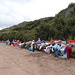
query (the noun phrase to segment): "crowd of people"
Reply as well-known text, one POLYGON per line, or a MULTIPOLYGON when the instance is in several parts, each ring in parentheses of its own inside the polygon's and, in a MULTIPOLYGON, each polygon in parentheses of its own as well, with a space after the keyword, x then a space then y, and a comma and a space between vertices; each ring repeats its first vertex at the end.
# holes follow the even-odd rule
POLYGON ((70 43, 65 42, 67 41, 57 40, 50 40, 49 42, 45 42, 44 40, 41 41, 39 37, 38 39, 35 43, 35 40, 30 41, 26 42, 28 41, 24 41, 23 43, 19 40, 12 40, 12 41, 11 43, 8 39, 6 43, 7 44, 13 46, 18 46, 23 49, 23 48, 28 47, 29 47, 29 51, 33 51, 34 52, 36 50, 42 51, 48 53, 48 54, 53 53, 54 53, 54 56, 57 57, 66 59, 69 58, 67 59, 71 58, 72 46, 72 44, 70 43))

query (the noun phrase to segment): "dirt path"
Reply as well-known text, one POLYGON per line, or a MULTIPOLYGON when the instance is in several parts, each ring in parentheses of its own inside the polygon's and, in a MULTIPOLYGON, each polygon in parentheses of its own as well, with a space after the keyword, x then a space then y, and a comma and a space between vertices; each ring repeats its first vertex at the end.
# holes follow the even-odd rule
POLYGON ((16 47, 7 46, 4 44, 0 43, 0 75, 75 75, 75 59, 72 59, 72 58, 68 60, 63 60, 53 56, 53 54, 47 54, 43 52, 34 51, 36 52, 34 52, 23 49, 16 47))

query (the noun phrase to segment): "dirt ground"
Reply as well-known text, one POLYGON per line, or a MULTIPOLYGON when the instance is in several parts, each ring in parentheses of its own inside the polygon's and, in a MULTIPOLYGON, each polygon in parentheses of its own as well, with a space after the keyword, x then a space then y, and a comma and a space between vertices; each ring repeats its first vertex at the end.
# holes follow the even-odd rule
POLYGON ((75 60, 74 58, 68 59, 61 59, 57 57, 53 57, 55 56, 51 53, 52 54, 47 54, 43 52, 36 51, 34 52, 19 48, 20 47, 14 47, 8 46, 3 43, 4 44, 0 43, 0 75, 75 75, 75 60))

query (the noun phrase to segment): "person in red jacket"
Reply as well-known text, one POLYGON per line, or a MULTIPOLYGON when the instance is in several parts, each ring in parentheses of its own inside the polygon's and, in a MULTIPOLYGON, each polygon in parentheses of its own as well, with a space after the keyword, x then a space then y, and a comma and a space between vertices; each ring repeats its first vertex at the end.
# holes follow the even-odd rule
POLYGON ((71 59, 71 55, 72 49, 70 46, 66 46, 66 51, 68 60, 70 57, 71 59))

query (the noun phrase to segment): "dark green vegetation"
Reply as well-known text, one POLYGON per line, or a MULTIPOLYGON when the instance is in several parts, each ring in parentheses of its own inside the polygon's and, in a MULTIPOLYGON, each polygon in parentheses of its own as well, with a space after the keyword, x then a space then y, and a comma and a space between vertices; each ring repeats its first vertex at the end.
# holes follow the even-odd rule
POLYGON ((14 39, 18 39, 22 41, 27 40, 27 41, 30 40, 37 40, 38 37, 42 39, 40 40, 50 40, 51 38, 54 39, 58 39, 67 40, 74 39, 75 37, 75 3, 71 3, 67 8, 59 12, 55 17, 51 17, 43 18, 38 20, 27 22, 23 22, 17 25, 15 25, 9 28, 4 29, 0 31, 0 40, 5 40, 9 39, 10 40, 14 39))
POLYGON ((74 59, 75 57, 75 47, 72 47, 72 51, 71 55, 74 59))

